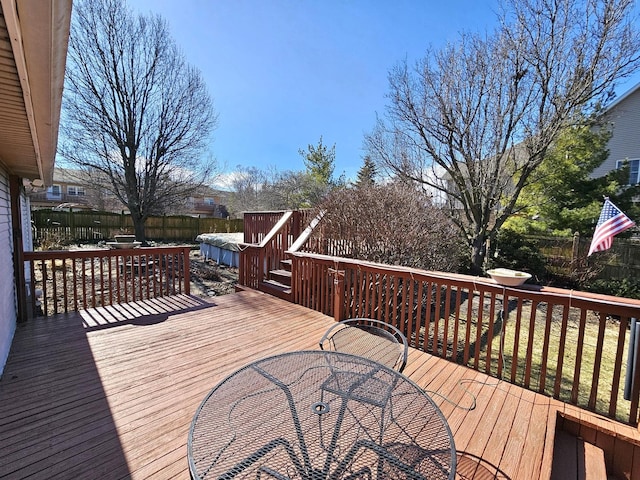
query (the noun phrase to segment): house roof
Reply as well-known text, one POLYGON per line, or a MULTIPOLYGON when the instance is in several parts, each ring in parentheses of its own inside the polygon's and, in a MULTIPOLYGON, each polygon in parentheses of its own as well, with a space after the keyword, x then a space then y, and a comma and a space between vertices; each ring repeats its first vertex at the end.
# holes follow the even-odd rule
POLYGON ((30 0, 0 0, 0 161, 11 174, 30 179, 40 179, 46 184, 51 184, 57 142, 71 14, 72 0, 51 0, 35 2, 30 0))
POLYGON ((640 82, 639 82, 627 91, 620 96, 616 98, 613 102, 606 107, 606 111, 609 112, 615 107, 626 99, 634 93, 639 89, 640 89, 640 82))

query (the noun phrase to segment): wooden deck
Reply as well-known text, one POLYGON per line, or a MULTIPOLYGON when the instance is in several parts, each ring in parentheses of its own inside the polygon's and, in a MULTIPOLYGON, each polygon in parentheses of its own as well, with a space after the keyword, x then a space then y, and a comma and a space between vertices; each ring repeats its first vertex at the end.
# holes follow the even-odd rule
MULTIPOLYGON (((32 321, 19 326, 0 386, 0 478, 189 479, 186 456, 187 433, 193 414, 206 393, 228 374, 254 359, 286 351, 317 348, 318 340, 334 319, 311 310, 252 290, 214 298, 212 304, 193 297, 178 296, 130 305, 121 305, 32 321)), ((472 370, 412 349, 405 374, 433 394, 453 430, 458 456, 458 479, 545 479, 550 477, 557 419, 570 430, 586 420, 595 426, 594 437, 609 430, 613 443, 624 437, 637 440, 637 430, 603 419, 472 370)), ((628 478, 640 478, 640 454, 632 447, 626 460, 628 478)))

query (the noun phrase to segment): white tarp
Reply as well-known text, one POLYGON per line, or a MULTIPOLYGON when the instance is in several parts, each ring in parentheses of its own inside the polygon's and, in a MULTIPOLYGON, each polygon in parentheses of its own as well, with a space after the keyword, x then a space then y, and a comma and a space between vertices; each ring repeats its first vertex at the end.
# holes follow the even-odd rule
POLYGON ((196 241, 200 243, 200 253, 207 259, 211 259, 215 261, 219 264, 235 267, 239 267, 239 254, 240 248, 239 244, 243 242, 244 238, 244 234, 240 232, 238 233, 213 233, 201 234, 196 237, 196 241))

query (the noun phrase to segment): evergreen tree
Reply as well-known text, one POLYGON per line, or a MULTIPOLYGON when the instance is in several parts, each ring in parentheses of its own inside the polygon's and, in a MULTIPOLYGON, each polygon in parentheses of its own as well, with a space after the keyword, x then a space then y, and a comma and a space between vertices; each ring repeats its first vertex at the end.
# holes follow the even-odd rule
POLYGON ((333 176, 335 165, 335 144, 330 148, 323 144, 322 135, 317 146, 309 144, 307 151, 300 149, 299 153, 303 158, 306 170, 303 174, 304 178, 303 185, 302 200, 299 207, 311 207, 319 204, 322 200, 336 185, 333 176))
POLYGON ((523 233, 552 233, 558 235, 572 235, 575 231, 585 235, 591 234, 599 216, 605 196, 610 197, 615 204, 629 214, 633 209, 632 197, 638 194, 638 187, 625 187, 628 177, 628 167, 614 171, 602 177, 592 178, 591 173, 602 164, 609 155, 606 146, 611 134, 606 128, 594 128, 590 123, 565 128, 551 146, 540 166, 520 195, 517 205, 517 213, 504 226, 523 233))
POLYGON ((375 178, 377 175, 377 168, 375 163, 369 155, 366 155, 363 159, 363 164, 357 173, 357 179, 355 185, 359 187, 365 186, 369 186, 375 184, 375 178))
POLYGON ((299 153, 303 158, 307 172, 314 180, 320 184, 328 186, 332 184, 335 165, 335 144, 330 148, 323 144, 323 139, 321 135, 317 148, 309 143, 307 151, 300 149, 299 153))

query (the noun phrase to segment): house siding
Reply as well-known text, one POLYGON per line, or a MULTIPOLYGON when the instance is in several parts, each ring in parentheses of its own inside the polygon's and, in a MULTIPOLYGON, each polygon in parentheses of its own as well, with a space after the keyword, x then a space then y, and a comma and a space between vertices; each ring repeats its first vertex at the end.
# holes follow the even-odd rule
POLYGON ((607 121, 610 122, 612 130, 612 136, 608 143, 609 156, 603 164, 592 173, 593 177, 600 177, 617 168, 617 162, 620 160, 634 160, 640 158, 640 138, 638 135, 638 125, 640 125, 640 86, 637 86, 622 97, 608 109, 606 116, 607 121))
POLYGON ((13 246, 8 173, 0 166, 0 244, 4 248, 0 248, 0 278, 4 279, 0 284, 0 376, 3 372, 16 328, 17 310, 13 263, 13 246))

